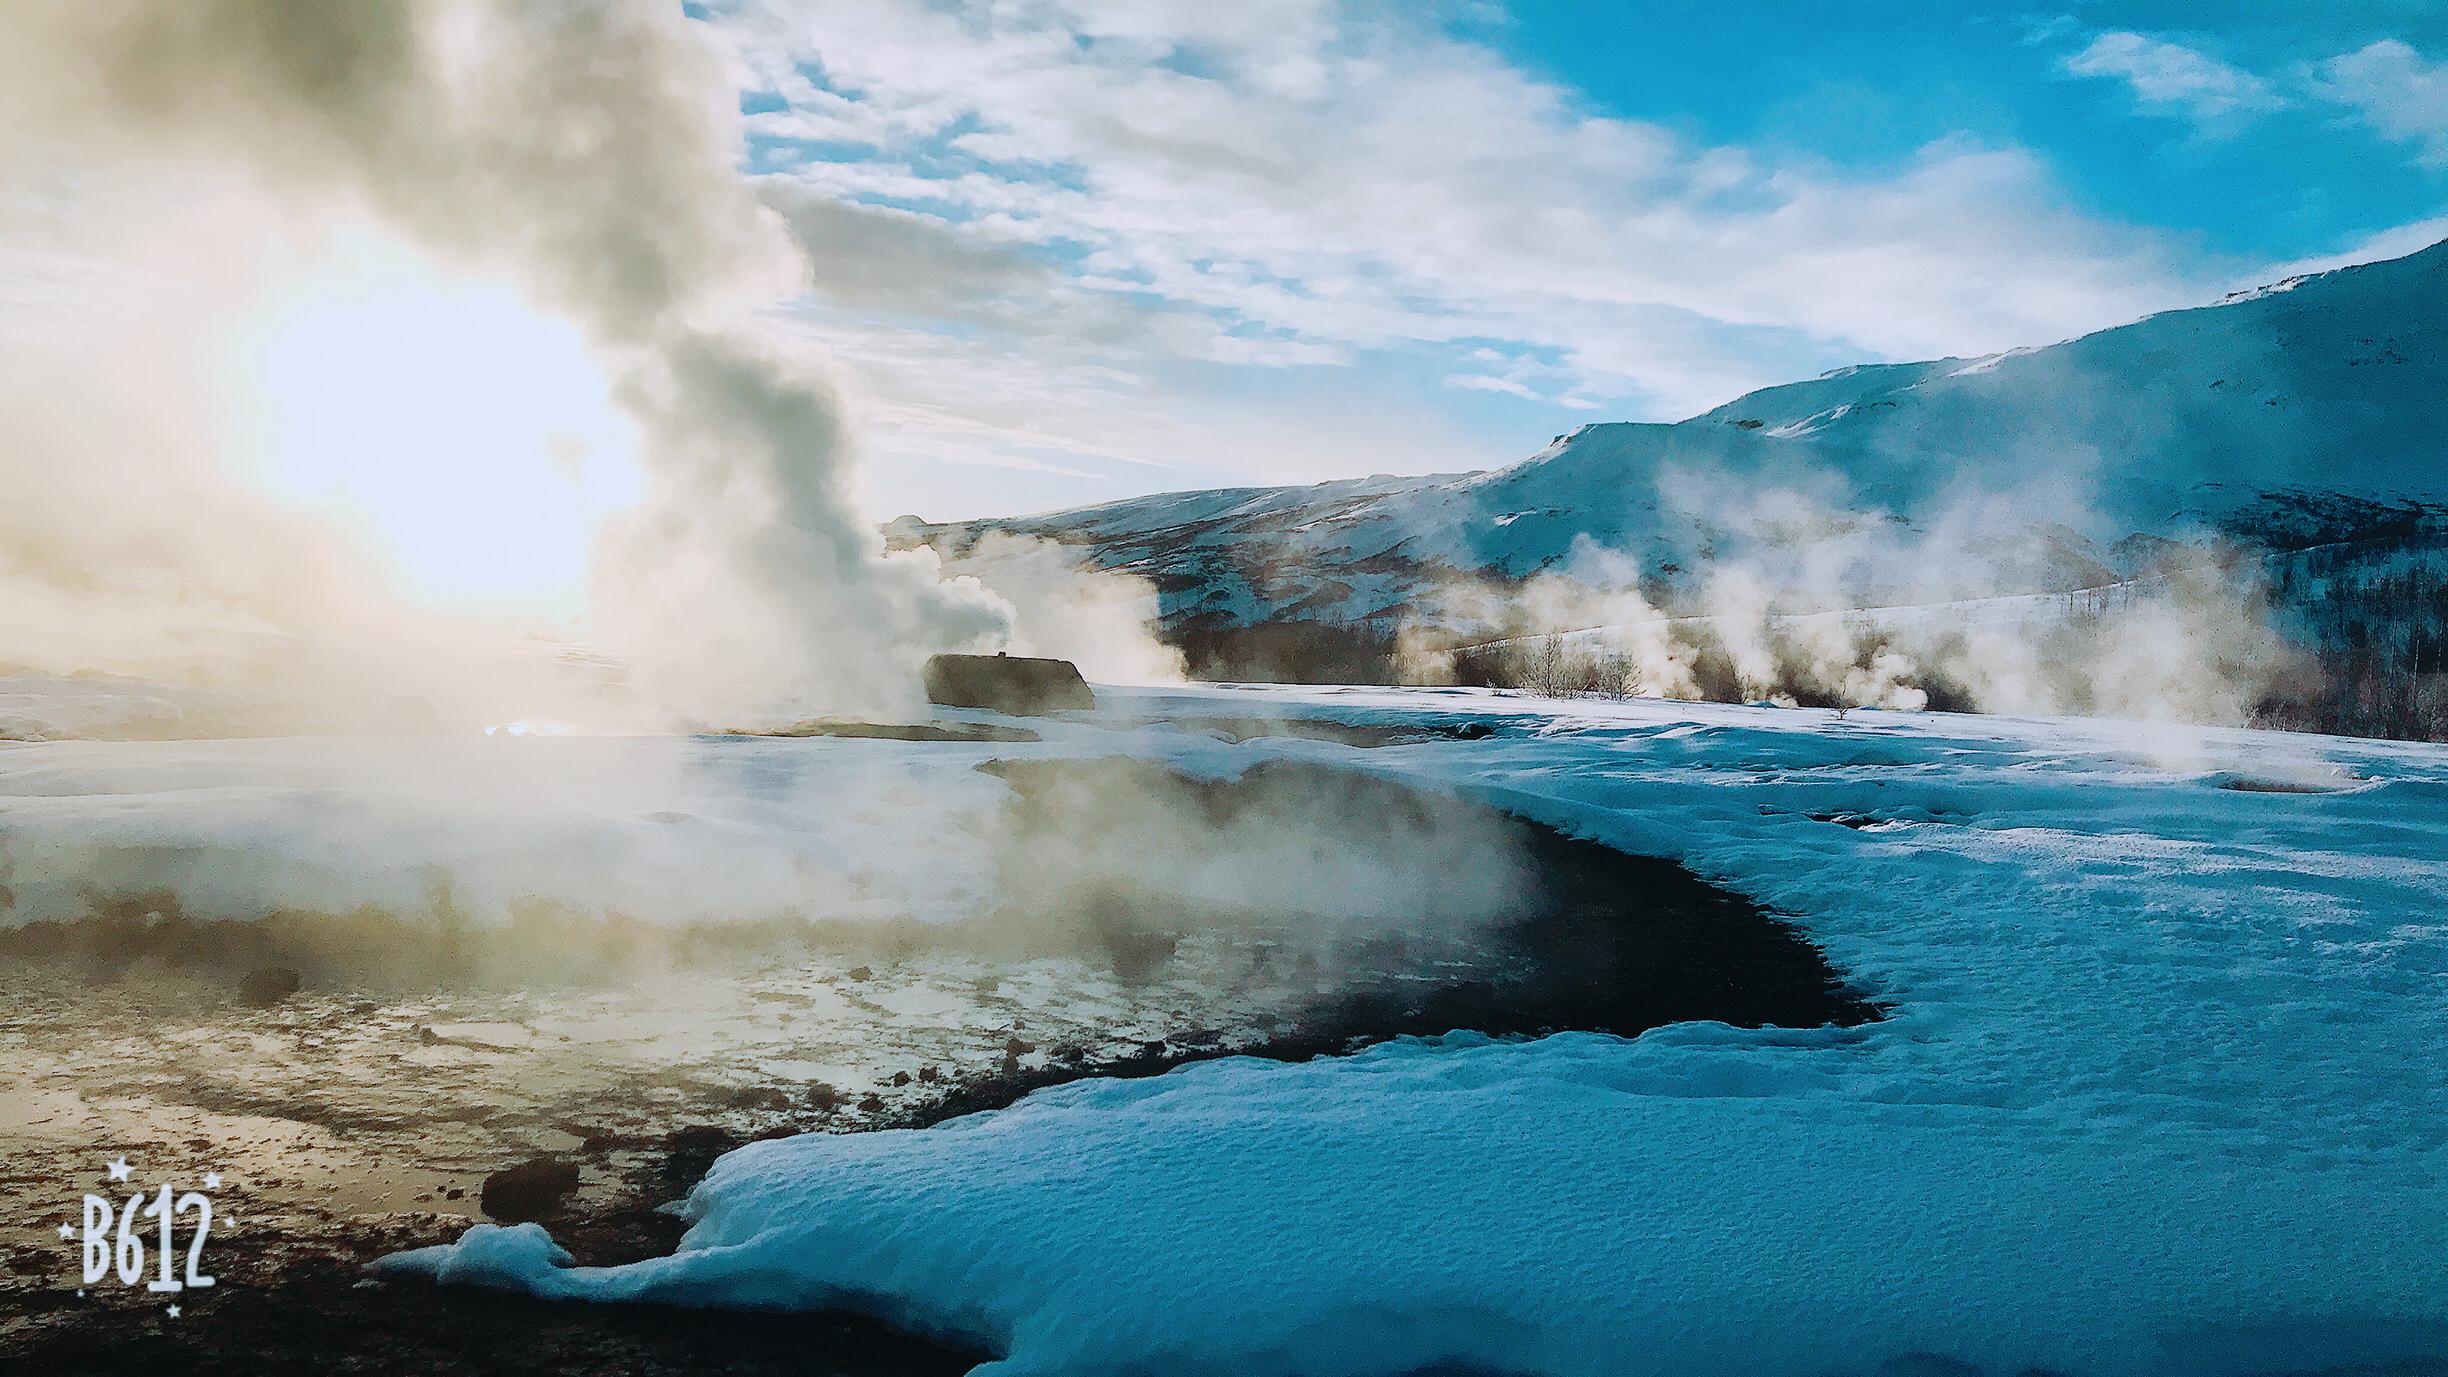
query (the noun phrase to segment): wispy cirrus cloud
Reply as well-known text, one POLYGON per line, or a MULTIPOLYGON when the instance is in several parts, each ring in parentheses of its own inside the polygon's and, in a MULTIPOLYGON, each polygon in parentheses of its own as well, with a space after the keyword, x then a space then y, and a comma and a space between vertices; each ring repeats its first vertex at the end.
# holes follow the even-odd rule
POLYGON ((2222 61, 2194 47, 2133 32, 2097 33, 2085 47, 2063 59, 2063 70, 2075 76, 2115 79, 2125 83, 2144 110, 2186 118, 2208 129, 2232 128, 2241 118, 2285 107, 2288 101, 2270 82, 2255 74, 2222 61))
MULTIPOLYGON (((2203 50, 2167 38, 2124 31, 2090 33, 2086 45, 2060 59, 2059 69, 2072 76, 2111 79, 2124 83, 2142 110, 2183 118, 2210 134, 2233 134, 2256 117, 2296 107, 2344 107, 2365 127, 2391 141, 2415 145, 2417 159, 2428 166, 2448 166, 2448 62, 2434 62, 2402 38, 2385 38, 2334 56, 2290 62, 2266 76, 2223 61, 2203 50)), ((2069 19, 2059 19, 2033 28, 2031 42, 2048 42, 2085 33, 2069 19)))

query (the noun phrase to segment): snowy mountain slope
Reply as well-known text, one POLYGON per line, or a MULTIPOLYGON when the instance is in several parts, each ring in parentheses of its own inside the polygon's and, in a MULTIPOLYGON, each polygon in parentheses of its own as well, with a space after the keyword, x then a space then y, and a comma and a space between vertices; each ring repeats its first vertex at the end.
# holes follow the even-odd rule
POLYGON ((1983 509, 2021 524, 1986 587, 1954 590, 1961 595, 2054 591, 2128 574, 2162 548, 2154 539, 2220 531, 2284 549, 2403 517, 2406 504, 2448 504, 2448 243, 2405 258, 2336 270, 2052 345, 1981 358, 1858 367, 1752 393, 1678 424, 1599 423, 1571 432, 1528 460, 1492 472, 1159 495, 1039 516, 931 526, 906 517, 888 530, 896 541, 956 548, 992 529, 1046 536, 1079 546, 1092 563, 1150 576, 1174 624, 1389 617, 1467 625, 1478 613, 1456 577, 1505 583, 1571 565, 1584 541, 1628 556, 1653 585, 1671 588, 1700 566, 1740 555, 1743 537, 1721 519, 1728 508, 1770 491, 1824 514, 1855 513, 1914 537, 1983 509))
POLYGON ((1155 753, 1206 774, 1295 754, 1459 790, 1631 851, 1676 857, 1789 915, 1891 1010, 1886 1021, 1848 1031, 1672 1025, 1629 1040, 1575 1033, 1510 1043, 1458 1036, 1295 1065, 1237 1058, 1138 1081, 1084 1081, 928 1130, 787 1138, 730 1153, 688 1200, 693 1226, 677 1255, 616 1267, 573 1267, 538 1226, 473 1228, 458 1245, 395 1258, 388 1266, 590 1300, 860 1308, 1004 1352, 993 1374, 1156 1372, 1381 1376, 1430 1367, 1566 1375, 2215 1377, 2436 1372, 2448 1356, 2448 1123, 2437 1111, 2436 1048, 2447 1033, 2448 751, 2439 747, 2074 721, 1561 702, 1456 691, 1202 691, 1156 695, 1114 691, 1108 711, 1320 715, 1357 723, 1485 721, 1493 735, 1379 749, 1058 727, 1044 750, 1155 753))
POLYGON ((2448 491, 2441 421, 2448 416, 2448 244, 2403 259, 2343 269, 2203 308, 2171 312, 2054 346, 1979 359, 1861 399, 1852 378, 1741 399, 1700 419, 1722 425, 1761 420, 1764 429, 1811 439, 1837 453, 1865 495, 1903 510, 1914 493, 1961 460, 2010 468, 2097 462, 2101 534, 2173 529, 2187 517, 2218 520, 2259 495, 2300 489, 2387 502, 2440 500, 2448 491))

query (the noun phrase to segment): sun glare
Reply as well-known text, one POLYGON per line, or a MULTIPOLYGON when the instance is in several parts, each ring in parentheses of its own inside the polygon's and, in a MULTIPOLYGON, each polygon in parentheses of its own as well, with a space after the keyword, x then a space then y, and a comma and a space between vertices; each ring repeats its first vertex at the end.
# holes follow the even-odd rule
POLYGON ((602 517, 640 495, 635 430, 613 405, 604 376, 575 327, 540 313, 503 282, 450 276, 393 245, 355 241, 299 277, 257 318, 236 358, 255 433, 245 447, 255 479, 282 498, 328 511, 379 546, 410 596, 433 607, 569 618, 583 605, 588 549, 602 517))

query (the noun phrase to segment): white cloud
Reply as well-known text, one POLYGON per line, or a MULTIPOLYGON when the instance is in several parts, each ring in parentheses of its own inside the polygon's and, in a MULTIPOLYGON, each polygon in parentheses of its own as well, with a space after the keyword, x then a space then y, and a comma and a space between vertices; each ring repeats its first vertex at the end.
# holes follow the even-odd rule
POLYGON ((1446 379, 1446 385, 1467 390, 1485 391, 1513 396, 1528 400, 1543 400, 1540 394, 1526 384, 1513 379, 1487 374, 1465 374, 1451 376, 1446 379))
POLYGON ((2184 116, 2206 126, 2232 125, 2237 118, 2282 107, 2286 100, 2264 79, 2187 46, 2130 32, 2110 32, 2097 35, 2085 49, 2064 59, 2064 69, 2075 75, 2117 79, 2125 82, 2145 109, 2184 116))
MULTIPOLYGON (((998 331, 1038 369, 1095 364, 1095 402, 1157 413, 1196 410, 1201 397, 1156 394, 1216 367, 1288 369, 1367 362, 1382 352, 1426 357, 1459 387, 1650 419, 1693 413, 1747 388, 1853 361, 1983 351, 2051 340, 2192 300, 2210 287, 2157 237, 2073 212, 2041 161, 2023 149, 1944 139, 1876 176, 1699 142, 1661 126, 1615 118, 1404 11, 1311 0, 1117 7, 1046 0, 944 7, 885 0, 834 0, 820 8, 745 0, 718 20, 753 85, 786 108, 751 120, 773 136, 821 138, 825 160, 768 165, 811 201, 891 203, 906 220, 852 222, 857 234, 903 226, 937 241, 936 263, 851 254, 869 322, 907 278, 912 302, 998 331)), ((1274 472, 1348 468, 1346 454, 1266 457, 1274 472)))
POLYGON ((2323 62, 2316 68, 2315 87, 2326 99, 2354 108, 2368 125, 2388 139, 2417 144, 2422 162, 2434 166, 2448 165, 2448 63, 2430 63, 2414 47, 2391 38, 2323 62))

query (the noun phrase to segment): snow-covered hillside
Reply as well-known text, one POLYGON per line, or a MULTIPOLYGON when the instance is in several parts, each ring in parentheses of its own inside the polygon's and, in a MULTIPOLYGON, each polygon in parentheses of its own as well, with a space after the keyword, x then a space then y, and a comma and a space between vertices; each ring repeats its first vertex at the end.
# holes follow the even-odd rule
MULTIPOLYGON (((1390 618, 1460 629, 1489 623, 1486 594, 1543 571, 1575 570, 1598 549, 1656 597, 1764 542, 1789 546, 1834 533, 1859 541, 1868 526, 1908 544, 1970 529, 1985 557, 1980 570, 1955 569, 1952 596, 2058 591, 2127 576, 2164 552, 2163 540, 2218 533, 2279 549, 2344 538, 2448 499, 2448 243, 2403 258, 2319 274, 2050 346, 1981 358, 1858 367, 1749 394, 1682 423, 1585 425, 1524 462, 1487 473, 1168 494, 1034 517, 931 526, 907 517, 887 528, 894 541, 958 548, 991 528, 1046 536, 1078 546, 1088 561, 1149 576, 1173 625, 1390 618)), ((1874 600, 1880 590, 1855 587, 1839 595, 1874 600)))
POLYGON ((592 1300, 858 1308, 1007 1354, 993 1373, 1388 1374, 1450 1369, 1550 1375, 2237 1377, 2237 1373, 2434 1373, 2448 1357, 2448 1131, 2435 1064, 2448 1028, 2448 750, 2438 747, 2084 722, 1529 700, 1459 691, 1217 691, 1112 697, 1122 716, 1298 713, 1360 723, 1484 722, 1490 735, 1378 748, 1050 723, 1044 751, 1151 754, 1211 775, 1294 754, 1458 790, 1636 852, 1673 856, 1787 914, 1891 1013, 1866 1028, 1803 1030, 1677 1024, 1642 1035, 1410 1041, 1299 1065, 1235 1058, 1144 1080, 1087 1080, 927 1130, 805 1136, 754 1144, 723 1158, 687 1202, 694 1225, 677 1255, 611 1268, 570 1268, 539 1226, 475 1227, 458 1245, 397 1258, 390 1266, 592 1300))

